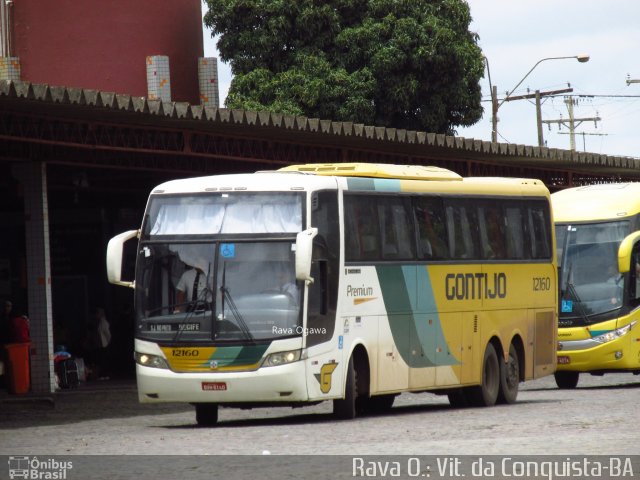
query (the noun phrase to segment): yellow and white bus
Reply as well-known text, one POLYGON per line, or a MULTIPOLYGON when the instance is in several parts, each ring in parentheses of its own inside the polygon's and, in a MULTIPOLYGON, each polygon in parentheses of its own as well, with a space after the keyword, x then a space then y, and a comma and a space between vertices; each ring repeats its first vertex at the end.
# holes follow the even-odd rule
POLYGON ((559 388, 576 388, 580 372, 600 375, 610 372, 632 372, 640 375, 640 277, 640 183, 595 185, 573 188, 553 193, 552 200, 556 228, 558 259, 561 273, 560 290, 558 363, 555 378, 559 388))
POLYGON ((464 178, 450 171, 435 167, 364 164, 317 164, 286 167, 278 171, 216 176, 170 181, 155 188, 150 195, 141 230, 121 233, 110 241, 106 258, 110 282, 134 287, 136 311, 135 354, 140 402, 187 402, 195 405, 197 424, 210 426, 218 421, 218 407, 300 406, 331 400, 338 418, 353 418, 357 413, 388 410, 399 393, 428 391, 448 395, 453 406, 515 402, 520 382, 555 372, 557 336, 557 270, 549 191, 538 179, 464 178), (138 238, 135 280, 129 282, 121 277, 124 241, 138 238))

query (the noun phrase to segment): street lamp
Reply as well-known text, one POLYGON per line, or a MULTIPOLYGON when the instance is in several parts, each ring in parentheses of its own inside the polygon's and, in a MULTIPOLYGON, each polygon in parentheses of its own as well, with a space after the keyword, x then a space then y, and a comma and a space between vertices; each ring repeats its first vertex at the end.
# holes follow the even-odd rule
POLYGON ((487 68, 489 82, 491 91, 492 109, 492 142, 497 142, 497 127, 498 119, 497 114, 498 110, 503 103, 509 99, 514 92, 540 63, 550 60, 576 59, 581 63, 589 62, 590 56, 586 54, 581 54, 573 56, 549 57, 541 59, 537 62, 532 67, 517 84, 517 85, 507 92, 506 96, 498 103, 497 96, 497 87, 491 85, 491 79, 488 60, 485 56, 484 58, 487 68))

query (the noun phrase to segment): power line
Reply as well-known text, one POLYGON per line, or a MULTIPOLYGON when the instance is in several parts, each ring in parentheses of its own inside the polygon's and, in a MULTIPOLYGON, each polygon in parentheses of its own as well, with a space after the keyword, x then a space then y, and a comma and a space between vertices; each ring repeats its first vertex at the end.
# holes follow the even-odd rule
MULTIPOLYGON (((569 128, 570 142, 570 150, 574 151, 576 150, 575 139, 575 129, 581 124, 586 121, 593 121, 597 129, 597 122, 602 120, 599 116, 586 118, 575 118, 573 106, 577 103, 571 96, 566 96, 564 101, 567 106, 569 117, 568 121, 562 118, 550 120, 542 120, 541 123, 551 125, 552 123, 558 125, 558 127, 564 126, 569 128)), ((584 140, 584 133, 583 135, 583 142, 584 140)))
POLYGON ((572 95, 566 95, 571 97, 590 98, 640 98, 640 95, 617 95, 607 94, 601 95, 581 94, 576 94, 572 95))

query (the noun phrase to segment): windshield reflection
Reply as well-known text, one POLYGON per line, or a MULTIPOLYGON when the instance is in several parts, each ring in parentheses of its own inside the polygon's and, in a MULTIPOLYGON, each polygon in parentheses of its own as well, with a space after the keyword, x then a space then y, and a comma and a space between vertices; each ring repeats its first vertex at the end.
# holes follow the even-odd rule
POLYGON ((291 240, 265 242, 207 243, 188 244, 184 243, 149 244, 141 249, 139 260, 137 297, 137 337, 157 341, 226 341, 252 343, 258 341, 300 334, 300 306, 301 290, 294 277, 294 253, 291 240))
POLYGON ((593 224, 573 225, 557 225, 558 256, 561 266, 561 295, 560 316, 565 319, 578 318, 587 323, 591 322, 590 317, 617 310, 622 307, 625 281, 624 276, 619 273, 617 253, 620 242, 629 232, 629 221, 593 224))

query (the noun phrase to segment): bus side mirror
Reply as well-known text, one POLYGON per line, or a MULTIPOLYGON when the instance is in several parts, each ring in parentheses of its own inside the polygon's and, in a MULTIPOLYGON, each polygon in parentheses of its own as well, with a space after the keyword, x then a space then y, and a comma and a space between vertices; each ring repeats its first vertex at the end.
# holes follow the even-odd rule
POLYGON ((624 238, 619 247, 618 252, 618 267, 621 274, 629 272, 631 268, 632 254, 634 247, 640 240, 640 231, 631 234, 624 238))
POLYGON ((318 228, 311 228, 297 234, 296 241, 296 252, 295 263, 296 279, 299 280, 304 281, 308 284, 313 283, 314 280, 311 276, 311 268, 313 244, 313 240, 318 233, 318 228))
POLYGON ((122 281, 122 267, 124 243, 139 236, 140 230, 132 230, 117 235, 108 242, 107 251, 106 264, 108 281, 112 284, 134 288, 135 282, 122 281))

